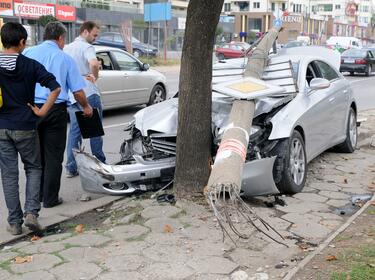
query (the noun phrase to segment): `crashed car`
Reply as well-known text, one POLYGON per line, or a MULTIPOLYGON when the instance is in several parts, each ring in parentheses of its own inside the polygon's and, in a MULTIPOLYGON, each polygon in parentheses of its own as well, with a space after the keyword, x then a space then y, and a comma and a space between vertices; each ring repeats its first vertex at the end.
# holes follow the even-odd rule
MULTIPOLYGON (((264 83, 283 88, 283 91, 269 97, 257 99, 242 180, 242 193, 247 196, 289 194, 300 192, 305 184, 307 173, 307 163, 326 150, 333 147, 338 151, 349 153, 354 152, 357 141, 357 107, 350 84, 339 72, 340 58, 332 54, 333 52, 324 48, 296 47, 293 52, 285 51, 270 57, 262 78, 264 83)), ((94 157, 82 151, 75 151, 82 187, 89 192, 113 194, 126 194, 141 190, 159 188, 173 179, 175 163, 178 105, 178 96, 163 102, 143 109, 136 113, 133 120, 125 130, 124 141, 120 148, 121 160, 115 164, 103 164, 94 157)), ((224 131, 228 124, 228 118, 234 99, 218 91, 222 82, 235 81, 243 75, 247 59, 234 59, 227 63, 221 62, 214 66, 214 72, 212 100, 212 124, 213 146, 217 149, 224 131)))

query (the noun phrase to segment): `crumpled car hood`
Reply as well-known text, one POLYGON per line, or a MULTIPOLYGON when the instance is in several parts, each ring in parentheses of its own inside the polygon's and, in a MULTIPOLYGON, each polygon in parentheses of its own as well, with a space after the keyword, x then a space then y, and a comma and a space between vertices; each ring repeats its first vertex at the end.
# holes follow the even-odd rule
MULTIPOLYGON (((177 135, 178 111, 178 98, 173 98, 143 109, 139 111, 134 115, 136 128, 139 129, 144 136, 148 135, 149 130, 170 135, 177 135)), ((214 92, 212 98, 212 122, 215 127, 223 127, 227 124, 233 100, 232 98, 214 92)), ((285 96, 287 97, 269 98, 263 98, 260 100, 256 100, 256 105, 254 117, 258 116, 261 114, 270 112, 271 110, 288 102, 294 97, 291 96, 285 96)))

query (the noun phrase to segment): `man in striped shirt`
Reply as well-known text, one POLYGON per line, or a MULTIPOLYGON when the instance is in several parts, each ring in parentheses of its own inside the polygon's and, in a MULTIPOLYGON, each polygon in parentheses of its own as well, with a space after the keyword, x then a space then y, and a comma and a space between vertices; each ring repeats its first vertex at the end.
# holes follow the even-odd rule
POLYGON ((34 231, 40 231, 41 227, 37 221, 38 213, 41 207, 39 197, 42 170, 38 135, 36 130, 38 117, 45 116, 52 107, 60 92, 60 86, 55 77, 45 69, 43 65, 21 54, 26 45, 27 33, 24 27, 18 23, 8 22, 1 29, 1 40, 5 50, 0 55, 0 161, 1 177, 5 200, 8 210, 8 221, 9 225, 7 229, 14 236, 22 233, 23 218, 25 218, 25 226, 34 231), (23 163, 26 176, 26 193, 24 214, 21 207, 19 197, 18 166, 18 153, 23 163), (35 87, 37 83, 49 89, 48 100, 40 108, 34 105, 35 87))

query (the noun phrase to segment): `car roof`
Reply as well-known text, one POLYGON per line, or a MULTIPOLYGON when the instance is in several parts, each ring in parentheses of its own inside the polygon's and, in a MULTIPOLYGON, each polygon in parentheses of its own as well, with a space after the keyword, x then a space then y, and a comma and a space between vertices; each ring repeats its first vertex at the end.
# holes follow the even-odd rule
POLYGON ((111 50, 118 51, 120 50, 121 51, 124 51, 119 48, 100 45, 94 45, 95 50, 98 51, 107 51, 111 50))

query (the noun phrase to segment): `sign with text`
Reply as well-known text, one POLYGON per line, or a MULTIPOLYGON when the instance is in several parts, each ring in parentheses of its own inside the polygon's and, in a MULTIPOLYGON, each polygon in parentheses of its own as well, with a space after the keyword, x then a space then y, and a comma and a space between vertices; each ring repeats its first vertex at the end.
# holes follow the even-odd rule
POLYGON ((14 15, 16 16, 28 18, 40 18, 38 17, 43 16, 50 15, 55 16, 55 6, 52 4, 40 4, 25 2, 18 0, 14 0, 14 15))
POLYGON ((0 0, 0 16, 13 16, 13 0, 0 0))
POLYGON ((56 17, 58 20, 65 21, 76 21, 76 8, 74 7, 68 6, 64 6, 56 5, 56 17))
POLYGON ((302 21, 302 16, 297 15, 293 15, 290 14, 282 16, 282 18, 281 18, 283 22, 294 23, 301 23, 302 21))

